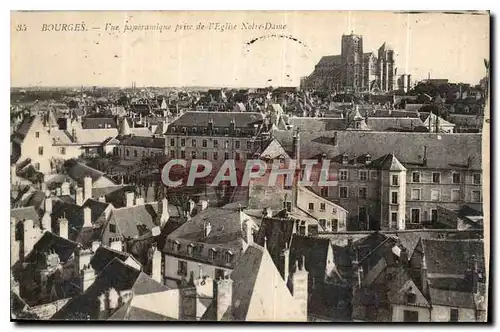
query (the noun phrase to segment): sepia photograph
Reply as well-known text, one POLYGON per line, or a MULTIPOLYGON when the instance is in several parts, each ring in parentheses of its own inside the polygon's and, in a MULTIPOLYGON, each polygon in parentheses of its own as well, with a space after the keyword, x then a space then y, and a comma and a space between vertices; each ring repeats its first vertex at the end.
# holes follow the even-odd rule
POLYGON ((490 291, 490 12, 484 11, 10 11, 10 321, 190 322, 433 323, 491 322, 488 299, 490 291))

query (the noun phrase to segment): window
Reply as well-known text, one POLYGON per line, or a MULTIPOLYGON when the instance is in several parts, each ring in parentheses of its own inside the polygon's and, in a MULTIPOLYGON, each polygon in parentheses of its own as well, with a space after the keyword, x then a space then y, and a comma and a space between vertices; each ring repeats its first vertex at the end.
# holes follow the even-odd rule
POLYGON ((453 173, 452 176, 452 183, 457 184, 459 184, 461 179, 460 178, 460 174, 458 173, 453 173))
POLYGON ((397 174, 393 174, 391 177, 391 185, 394 186, 398 186, 399 184, 399 175, 397 174))
POLYGON ((226 152, 224 154, 224 159, 227 160, 229 159, 229 154, 230 153, 226 152))
POLYGON ((171 158, 175 158, 175 150, 171 150, 170 152, 170 156, 171 158))
POLYGON ((137 150, 134 150, 134 157, 137 157, 138 155, 137 150))
POLYGON ((416 301, 416 295, 410 287, 410 291, 406 294, 406 299, 408 304, 414 304, 416 301))
POLYGON ((396 225, 398 220, 398 213, 396 212, 391 212, 391 223, 394 225, 396 225))
POLYGON ((240 160, 240 153, 239 152, 235 152, 235 160, 240 160))
POLYGON ((196 159, 196 151, 192 151, 191 153, 191 157, 192 159, 196 159))
POLYGON ((479 191, 472 191, 472 202, 480 202, 481 200, 481 192, 479 191))
POLYGON ((39 155, 43 155, 43 147, 38 147, 38 153, 39 155))
POLYGON ((367 181, 368 179, 368 175, 366 170, 360 170, 359 173, 359 177, 360 181, 367 181))
POLYGON ((185 159, 186 158, 185 153, 185 151, 183 150, 179 153, 181 153, 181 159, 185 159))
POLYGON ((250 150, 252 149, 252 142, 251 141, 247 141, 247 149, 250 150))
POLYGON ((175 146, 175 139, 171 138, 173 139, 170 139, 170 146, 175 146))
POLYGON ((460 199, 460 190, 458 189, 452 189, 451 194, 451 201, 459 201, 460 199))
POLYGON ((421 200, 421 189, 411 189, 411 200, 421 200))
POLYGON ((181 147, 185 147, 186 143, 186 140, 185 139, 181 139, 181 147))
POLYGON ((287 212, 291 212, 292 206, 292 202, 287 201, 286 204, 286 210, 287 212))
POLYGON ((211 260, 215 260, 216 256, 216 249, 212 248, 209 251, 209 259, 211 260))
POLYGON ((63 155, 67 154, 66 153, 66 148, 65 147, 61 147, 60 153, 63 155))
POLYGON ((216 267, 215 272, 215 280, 224 279, 225 275, 224 270, 220 269, 217 269, 216 267))
POLYGON ((434 172, 436 173, 432 173, 432 182, 435 183, 440 183, 440 175, 442 174, 438 173, 434 172))
POLYGON ((231 251, 227 251, 225 254, 225 262, 227 263, 231 263, 233 259, 233 253, 231 251))
POLYGON ((459 314, 458 309, 450 309, 450 322, 458 322, 459 318, 459 314))
POLYGON ((337 219, 333 219, 332 222, 332 231, 337 232, 338 230, 338 221, 337 219))
POLYGON ((171 129, 172 132, 175 132, 176 131, 176 127, 174 126, 172 126, 171 129))
POLYGON ((207 140, 203 139, 205 140, 202 140, 202 147, 206 148, 207 146, 207 140))
POLYGON ((359 198, 364 199, 368 198, 367 197, 367 188, 365 187, 360 187, 359 190, 359 198))
POLYGON ((324 203, 320 203, 320 211, 325 211, 326 209, 326 204, 324 203))
POLYGON ((473 184, 481 184, 481 174, 473 174, 473 184))
POLYGON ((340 198, 347 198, 348 196, 348 187, 339 187, 339 194, 340 198))
POLYGON ((218 152, 213 152, 213 158, 214 160, 218 160, 218 152))
POLYGON ((39 163, 35 163, 35 170, 39 171, 40 169, 40 164, 39 163))
POLYGON ((224 144, 224 148, 227 149, 229 148, 229 142, 227 139, 224 144))
POLYGON ((116 233, 116 225, 114 224, 109 224, 109 232, 112 233, 116 233))
POLYGON ((196 139, 192 139, 192 147, 196 147, 196 139))
POLYGON ((219 146, 218 142, 219 144, 218 140, 214 140, 213 142, 213 146, 214 148, 218 148, 218 144, 219 146))
POLYGON ((431 217, 431 221, 434 222, 432 223, 437 222, 437 209, 431 209, 430 211, 431 217))
POLYGON ((411 222, 414 223, 420 223, 420 209, 414 208, 412 208, 411 211, 411 222))
POLYGON ((404 322, 418 322, 418 316, 419 318, 418 311, 408 310, 404 310, 404 322))
POLYGON ((421 182, 420 181, 420 172, 413 172, 412 175, 412 182, 417 183, 421 182))
POLYGON ((372 180, 376 180, 378 177, 377 171, 372 170, 371 172, 370 170, 370 179, 372 180))
POLYGON ((345 181, 347 181, 348 177, 348 171, 346 170, 340 170, 340 180, 345 181))
POLYGON ((127 158, 129 155, 129 150, 127 148, 126 153, 127 158))
POLYGON ((188 256, 193 256, 194 246, 193 244, 189 244, 187 247, 187 252, 188 256))
POLYGON ((398 204, 398 193, 397 191, 393 191, 392 193, 391 191, 391 204, 398 204))
POLYGON ((35 132, 35 137, 38 138, 39 138, 39 132, 35 132))
POLYGON ((240 142, 241 141, 237 140, 235 142, 235 149, 240 149, 240 142))
POLYGON ((178 270, 177 274, 180 276, 185 277, 187 276, 187 263, 188 262, 179 260, 178 263, 178 270))
POLYGON ((207 157, 207 153, 208 152, 204 151, 202 153, 202 159, 205 159, 206 161, 207 157))
POLYGON ((314 211, 314 203, 309 203, 308 208, 310 211, 314 211))
POLYGON ((328 197, 328 187, 321 187, 320 190, 320 195, 323 197, 328 197))
POLYGON ((319 219, 318 222, 319 220, 319 225, 324 229, 326 229, 326 219, 319 219))
POLYGON ((431 201, 439 201, 440 197, 440 194, 439 189, 431 189, 431 201))

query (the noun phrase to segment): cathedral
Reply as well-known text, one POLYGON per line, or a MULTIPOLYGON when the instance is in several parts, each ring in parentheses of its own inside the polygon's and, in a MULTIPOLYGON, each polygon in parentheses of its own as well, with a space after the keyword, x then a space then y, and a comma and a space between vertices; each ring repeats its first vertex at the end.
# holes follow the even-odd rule
POLYGON ((324 56, 320 60, 315 67, 314 71, 309 76, 302 80, 302 88, 312 89, 331 90, 338 92, 388 92, 396 89, 395 85, 396 69, 394 65, 394 51, 385 41, 376 52, 363 53, 363 37, 352 33, 349 35, 343 35, 341 43, 341 54, 324 56))

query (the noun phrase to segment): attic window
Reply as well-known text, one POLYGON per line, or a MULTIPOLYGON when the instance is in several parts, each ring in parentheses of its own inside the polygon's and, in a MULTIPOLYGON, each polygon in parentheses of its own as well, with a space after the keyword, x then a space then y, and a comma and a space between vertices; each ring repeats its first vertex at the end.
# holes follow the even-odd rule
POLYGON ((225 254, 225 262, 227 263, 231 263, 233 259, 234 254, 230 251, 227 251, 225 254))
POLYGON ((187 252, 188 256, 193 256, 194 246, 191 242, 187 247, 187 252))
POLYGON ((412 304, 414 304, 416 301, 416 295, 412 288, 410 288, 406 295, 406 297, 407 303, 412 304))
POLYGON ((175 240, 174 242, 173 240, 172 246, 172 250, 175 252, 179 252, 181 247, 181 245, 179 241, 175 240))
POLYGON ((171 129, 172 132, 175 132, 176 131, 176 127, 174 126, 172 126, 171 129))
POLYGON ((209 251, 209 258, 210 260, 214 260, 216 259, 217 251, 215 248, 211 248, 209 251))

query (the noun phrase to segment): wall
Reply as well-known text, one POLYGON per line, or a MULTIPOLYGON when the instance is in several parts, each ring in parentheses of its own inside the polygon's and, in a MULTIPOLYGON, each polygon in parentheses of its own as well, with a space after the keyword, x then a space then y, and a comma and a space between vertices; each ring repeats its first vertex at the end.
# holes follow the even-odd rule
POLYGON ((34 120, 21 145, 21 154, 18 160, 20 164, 29 157, 33 166, 37 163, 39 164, 39 171, 43 173, 49 173, 51 170, 50 160, 53 156, 52 145, 52 140, 49 134, 45 129, 42 124, 38 115, 34 120), (39 155, 39 147, 43 147, 43 155, 39 155), (35 137, 37 132, 39 133, 39 138, 35 137))
MULTIPOLYGON (((341 207, 326 199, 305 188, 300 187, 298 191, 298 206, 301 210, 306 211, 316 218, 319 219, 324 219, 333 223, 334 218, 338 220, 338 229, 333 231, 346 231, 346 218, 347 214, 345 210, 341 207), (325 203, 325 209, 323 210, 320 209, 320 203, 325 203), (314 203, 314 209, 312 210, 309 209, 309 204, 314 203)), ((331 227, 326 229, 326 231, 332 231, 331 227)))
POLYGON ((137 146, 128 146, 118 145, 118 154, 122 159, 127 160, 141 160, 146 157, 150 157, 156 155, 164 155, 164 149, 162 148, 143 147, 137 146), (138 154, 135 157, 135 151, 138 154), (128 155, 126 154, 128 150, 128 155))
MULTIPOLYGON (((450 318, 450 309, 453 307, 434 305, 433 306, 431 318, 433 322, 449 322, 450 318)), ((468 308, 458 308, 459 314, 459 318, 458 318, 460 322, 476 322, 475 315, 475 310, 468 308)))
POLYGON ((233 271, 230 269, 224 268, 211 265, 183 259, 168 255, 165 255, 165 270, 164 277, 180 280, 184 278, 188 281, 191 273, 191 271, 196 279, 199 275, 200 263, 202 268, 204 276, 208 276, 214 279, 215 277, 215 270, 218 269, 224 270, 224 271, 229 274, 233 271), (187 262, 187 276, 185 277, 178 275, 178 264, 179 260, 187 262))
POLYGON ((392 322, 404 322, 404 310, 417 311, 419 314, 418 322, 430 322, 431 315, 430 312, 429 308, 418 307, 414 306, 397 305, 393 305, 395 306, 392 306, 392 322))

